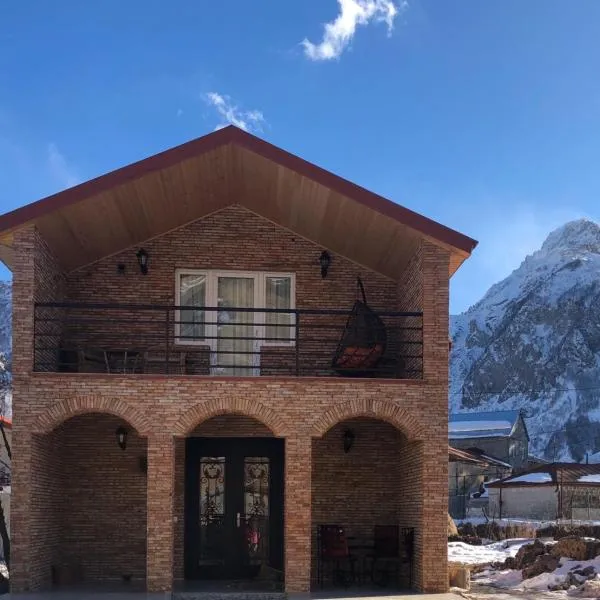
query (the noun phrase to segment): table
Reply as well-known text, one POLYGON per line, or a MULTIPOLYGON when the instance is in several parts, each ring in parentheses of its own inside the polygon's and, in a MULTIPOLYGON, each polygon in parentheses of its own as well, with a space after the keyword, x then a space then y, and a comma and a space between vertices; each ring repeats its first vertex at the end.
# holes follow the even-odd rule
POLYGON ((106 363, 108 372, 136 373, 141 353, 139 350, 129 349, 113 349, 111 350, 105 350, 106 363))
POLYGON ((356 567, 353 574, 357 585, 363 585, 367 579, 372 580, 372 569, 370 568, 369 561, 373 559, 374 544, 370 543, 353 542, 349 540, 349 549, 351 556, 355 558, 356 567))

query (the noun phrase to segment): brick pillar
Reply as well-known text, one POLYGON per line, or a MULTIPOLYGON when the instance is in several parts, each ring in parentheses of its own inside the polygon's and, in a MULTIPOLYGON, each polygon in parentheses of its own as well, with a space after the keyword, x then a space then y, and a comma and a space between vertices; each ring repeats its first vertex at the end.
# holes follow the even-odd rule
POLYGON ((10 587, 12 593, 20 593, 30 590, 31 556, 30 516, 31 504, 31 466, 32 436, 21 430, 13 431, 11 447, 13 455, 11 470, 12 485, 11 492, 11 513, 10 517, 11 541, 11 556, 10 587))
POLYGON ((311 503, 312 439, 308 436, 304 438, 286 438, 285 455, 285 511, 284 516, 285 538, 285 591, 289 593, 310 592, 311 546, 311 503))
POLYGON ((423 524, 421 534, 422 552, 421 561, 422 571, 421 590, 425 592, 444 592, 448 589, 447 566, 448 461, 447 456, 448 432, 449 290, 449 252, 425 240, 422 246, 423 300, 423 336, 424 378, 427 384, 427 414, 423 416, 428 426, 428 436, 426 448, 422 448, 422 479, 427 488, 437 492, 423 494, 422 506, 423 514, 423 524))
POLYGON ((30 590, 32 565, 31 560, 31 537, 30 530, 32 437, 27 429, 26 419, 30 410, 28 393, 30 372, 33 364, 33 301, 35 288, 34 283, 34 259, 35 231, 32 225, 14 233, 14 260, 12 292, 13 298, 12 318, 13 356, 12 362, 13 376, 13 427, 11 447, 13 458, 11 468, 12 481, 10 526, 11 532, 11 561, 10 584, 12 592, 22 592, 30 590))
POLYGON ((147 504, 147 588, 148 592, 171 591, 173 586, 174 553, 174 489, 175 449, 174 438, 168 434, 155 434, 148 437, 147 504))

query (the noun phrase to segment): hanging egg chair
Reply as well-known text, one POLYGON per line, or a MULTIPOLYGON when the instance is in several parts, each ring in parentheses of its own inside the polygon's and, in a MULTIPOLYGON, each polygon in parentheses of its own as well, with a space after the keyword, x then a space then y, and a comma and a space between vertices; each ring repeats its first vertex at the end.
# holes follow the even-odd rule
POLYGON ((332 362, 332 369, 342 376, 366 376, 373 375, 380 360, 385 352, 387 340, 387 334, 385 326, 380 317, 368 306, 362 281, 357 277, 357 298, 348 318, 332 362))

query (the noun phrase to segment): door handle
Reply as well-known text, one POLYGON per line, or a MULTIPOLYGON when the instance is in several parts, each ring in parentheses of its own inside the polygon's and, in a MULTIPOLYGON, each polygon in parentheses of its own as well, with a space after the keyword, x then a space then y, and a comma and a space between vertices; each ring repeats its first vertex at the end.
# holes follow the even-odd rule
POLYGON ((237 512, 236 518, 236 522, 237 528, 240 528, 241 524, 241 516, 240 512, 237 512))

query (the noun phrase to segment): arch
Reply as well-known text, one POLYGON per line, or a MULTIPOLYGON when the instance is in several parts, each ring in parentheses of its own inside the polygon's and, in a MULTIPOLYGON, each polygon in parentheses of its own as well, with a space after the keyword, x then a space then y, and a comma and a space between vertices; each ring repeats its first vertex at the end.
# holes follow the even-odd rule
POLYGON ((366 417, 378 419, 388 422, 400 431, 411 441, 425 440, 425 429, 416 417, 408 411, 397 404, 388 401, 367 399, 359 401, 349 401, 338 404, 320 416, 313 426, 311 437, 321 437, 337 423, 350 419, 360 417, 366 417))
POLYGON ((229 398, 208 400, 190 408, 183 414, 175 428, 174 434, 180 436, 187 436, 201 423, 216 416, 227 414, 236 414, 254 418, 270 429, 275 437, 286 437, 286 428, 284 422, 276 412, 253 399, 229 398))
POLYGON ((145 414, 133 407, 124 400, 101 396, 78 396, 54 403, 37 416, 32 428, 32 433, 41 434, 49 433, 61 424, 71 418, 79 415, 95 413, 108 414, 118 417, 124 420, 142 436, 148 436, 148 424, 145 414))

